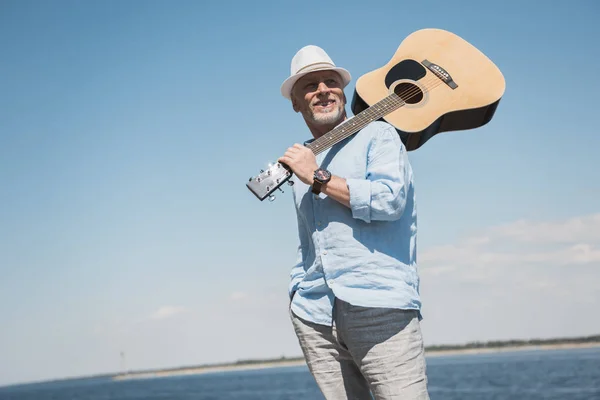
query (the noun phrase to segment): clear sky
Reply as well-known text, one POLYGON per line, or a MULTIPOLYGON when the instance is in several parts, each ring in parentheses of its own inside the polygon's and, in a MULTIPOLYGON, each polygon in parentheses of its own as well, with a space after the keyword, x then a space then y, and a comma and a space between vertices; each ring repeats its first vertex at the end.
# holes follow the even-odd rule
POLYGON ((0 385, 61 377, 259 358, 301 355, 287 315, 287 278, 294 259, 297 236, 291 194, 286 191, 272 203, 259 201, 245 188, 245 182, 292 144, 310 138, 307 128, 278 91, 295 52, 305 44, 319 45, 354 76, 346 92, 350 100, 357 77, 386 64, 405 36, 423 27, 445 28, 463 37, 489 56, 505 74, 507 89, 492 123, 477 130, 438 135, 409 157, 415 170, 419 217, 418 255, 424 307, 423 329, 427 345, 485 340, 600 334, 600 178, 597 82, 600 3, 592 0, 554 3, 515 1, 342 2, 130 1, 0 1, 0 385))

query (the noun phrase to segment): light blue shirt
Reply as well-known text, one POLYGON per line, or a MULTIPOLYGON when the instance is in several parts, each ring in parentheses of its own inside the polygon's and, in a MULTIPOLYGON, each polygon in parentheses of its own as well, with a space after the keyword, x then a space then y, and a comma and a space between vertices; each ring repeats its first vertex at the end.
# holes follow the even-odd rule
POLYGON ((329 170, 332 174, 346 179, 350 197, 350 208, 323 194, 314 195, 309 187, 294 176, 293 192, 298 221, 299 242, 296 265, 292 269, 289 290, 292 311, 301 318, 319 324, 331 325, 333 304, 336 297, 351 304, 366 307, 382 307, 418 310, 420 315, 419 279, 416 262, 416 239, 417 227, 415 194, 412 169, 407 156, 407 151, 394 127, 382 121, 374 121, 354 135, 338 143, 328 150, 317 155, 317 164, 329 170))

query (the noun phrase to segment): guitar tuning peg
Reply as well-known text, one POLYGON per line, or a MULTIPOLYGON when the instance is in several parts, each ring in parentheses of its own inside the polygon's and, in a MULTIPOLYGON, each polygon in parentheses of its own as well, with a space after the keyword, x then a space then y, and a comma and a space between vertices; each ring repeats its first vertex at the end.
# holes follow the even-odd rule
POLYGON ((286 193, 279 187, 278 190, 282 193, 286 193))
POLYGON ((268 197, 270 202, 273 202, 276 198, 277 197, 273 195, 269 195, 269 197, 268 197))
POLYGON ((287 182, 289 186, 293 186, 295 182, 291 180, 288 180, 287 182))

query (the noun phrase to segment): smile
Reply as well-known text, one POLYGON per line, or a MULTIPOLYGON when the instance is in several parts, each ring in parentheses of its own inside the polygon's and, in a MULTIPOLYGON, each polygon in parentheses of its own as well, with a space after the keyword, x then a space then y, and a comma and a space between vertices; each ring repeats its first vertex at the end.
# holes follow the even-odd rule
POLYGON ((317 102, 314 104, 315 108, 327 108, 334 105, 336 101, 332 100, 327 100, 325 101, 321 101, 317 102))

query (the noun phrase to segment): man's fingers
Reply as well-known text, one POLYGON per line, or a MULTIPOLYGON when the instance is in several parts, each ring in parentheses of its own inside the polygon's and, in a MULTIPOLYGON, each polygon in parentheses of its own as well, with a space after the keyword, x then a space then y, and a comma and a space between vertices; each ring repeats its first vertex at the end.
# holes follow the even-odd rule
POLYGON ((288 165, 292 162, 292 158, 287 155, 284 155, 278 159, 278 161, 288 165))
POLYGON ((310 150, 306 147, 297 143, 288 148, 282 157, 277 160, 291 167, 299 160, 303 158, 303 153, 310 150))

